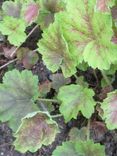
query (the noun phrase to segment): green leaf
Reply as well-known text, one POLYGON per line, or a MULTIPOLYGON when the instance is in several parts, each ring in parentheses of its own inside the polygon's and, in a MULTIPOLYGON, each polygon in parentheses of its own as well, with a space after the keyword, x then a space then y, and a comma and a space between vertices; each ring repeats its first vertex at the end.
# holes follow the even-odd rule
POLYGON ((60 13, 56 15, 56 19, 61 25, 62 29, 64 33, 63 34, 69 44, 71 43, 71 47, 72 45, 74 51, 77 55, 78 61, 78 63, 82 62, 83 60, 88 63, 88 65, 94 68, 97 68, 101 70, 105 69, 105 70, 109 69, 111 63, 115 62, 117 58, 117 52, 116 54, 117 45, 113 44, 111 41, 112 35, 113 37, 112 22, 112 17, 110 14, 106 14, 99 12, 95 12, 95 10, 96 0, 87 1, 79 0, 70 0, 68 1, 67 2, 67 11, 63 13, 60 13))
POLYGON ((63 70, 63 75, 66 77, 70 77, 72 75, 76 72, 76 59, 73 54, 72 51, 69 51, 69 47, 62 33, 60 26, 56 23, 52 24, 51 24, 48 29, 44 30, 43 37, 39 42, 38 44, 39 50, 40 53, 42 54, 44 63, 46 64, 47 68, 53 72, 56 72, 61 66, 62 72, 63 70))
POLYGON ((3 20, 3 21, 0 22, 0 31, 1 31, 3 35, 8 35, 8 39, 10 43, 16 46, 18 46, 26 40, 26 36, 25 31, 24 33, 26 26, 25 28, 25 24, 23 20, 14 18, 11 16, 5 16, 3 20))
POLYGON ((95 144, 94 143, 92 140, 88 140, 90 141, 85 141, 69 142, 65 142, 61 145, 63 146, 58 146, 53 153, 53 155, 51 156, 105 156, 105 153, 104 146, 100 145, 99 143, 95 144))
POLYGON ((83 115, 87 118, 90 118, 92 114, 94 111, 94 107, 96 103, 95 102, 93 98, 94 94, 94 91, 91 89, 84 87, 83 87, 79 85, 74 85, 74 84, 72 85, 64 86, 59 89, 58 98, 62 103, 61 103, 60 107, 60 111, 63 115, 65 119, 66 122, 70 121, 72 118, 76 119, 79 112, 80 111, 81 111, 83 115))
POLYGON ((74 127, 70 130, 69 135, 70 141, 76 141, 80 140, 84 141, 87 140, 87 127, 82 127, 84 128, 79 129, 75 127, 74 127))
POLYGON ((39 95, 38 90, 38 78, 37 76, 33 76, 31 72, 26 70, 22 71, 21 73, 17 70, 13 70, 6 73, 3 79, 3 84, 0 84, 0 119, 3 123, 4 122, 8 121, 11 128, 15 131, 16 131, 19 126, 21 122, 21 119, 28 113, 38 110, 38 107, 34 104, 35 100, 37 100, 39 95))
POLYGON ((103 118, 104 119, 108 129, 112 130, 117 128, 117 90, 114 91, 109 93, 108 94, 106 100, 105 98, 102 104, 101 103, 101 107, 103 110, 104 111, 103 118))
POLYGON ((22 119, 22 123, 15 135, 16 139, 14 143, 15 147, 15 149, 23 153, 28 152, 26 151, 35 152, 43 145, 47 145, 46 146, 52 143, 55 139, 56 134, 59 132, 57 123, 53 120, 49 114, 45 112, 34 112, 36 113, 31 113, 27 115, 27 116, 22 119))

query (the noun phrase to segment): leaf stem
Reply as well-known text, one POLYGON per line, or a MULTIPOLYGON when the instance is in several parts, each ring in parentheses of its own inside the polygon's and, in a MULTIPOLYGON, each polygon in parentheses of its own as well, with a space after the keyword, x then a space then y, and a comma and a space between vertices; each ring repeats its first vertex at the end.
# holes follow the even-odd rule
POLYGON ((90 119, 88 119, 87 130, 87 140, 90 140, 90 119))
POLYGON ((64 116, 62 114, 58 114, 56 115, 51 115, 52 118, 56 118, 64 116))
POLYGON ((101 71, 103 77, 108 85, 109 85, 112 90, 113 90, 113 87, 110 81, 104 71, 101 71))
MULTIPOLYGON (((27 36, 25 41, 31 36, 34 31, 38 28, 38 23, 30 32, 27 36)), ((12 57, 17 51, 21 46, 23 43, 22 43, 11 53, 10 57, 12 57)))
POLYGON ((48 99, 42 98, 38 98, 39 101, 46 102, 50 102, 59 103, 59 101, 55 99, 48 99))
POLYGON ((10 64, 13 63, 18 60, 17 58, 15 59, 10 61, 0 67, 0 70, 4 68, 10 64))

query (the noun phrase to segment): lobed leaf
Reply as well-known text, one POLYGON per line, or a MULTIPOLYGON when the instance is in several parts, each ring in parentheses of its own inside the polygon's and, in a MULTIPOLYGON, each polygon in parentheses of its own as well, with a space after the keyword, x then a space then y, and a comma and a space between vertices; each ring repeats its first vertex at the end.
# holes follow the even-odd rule
POLYGON ((18 46, 26 40, 26 36, 25 31, 24 33, 26 26, 25 28, 25 24, 23 20, 14 18, 11 16, 5 16, 3 20, 3 21, 0 22, 0 31, 1 31, 3 35, 8 35, 8 39, 10 43, 16 46, 18 46))
POLYGON ((103 118, 105 121, 108 129, 112 130, 117 128, 117 92, 116 90, 107 94, 107 98, 105 99, 104 100, 101 106, 101 107, 103 110, 104 111, 103 118))
POLYGON ((83 141, 69 142, 65 142, 61 145, 63 146, 58 146, 53 153, 53 155, 51 156, 105 156, 105 153, 104 146, 100 145, 99 143, 95 144, 94 143, 92 140, 87 140, 89 141, 83 141))
POLYGON ((116 61, 117 57, 116 48, 117 50, 117 45, 113 44, 111 41, 112 35, 113 37, 112 22, 112 18, 110 14, 105 14, 100 12, 96 12, 95 10, 96 0, 90 0, 92 1, 84 0, 70 0, 68 1, 67 2, 67 11, 63 13, 60 13, 56 15, 56 19, 61 25, 62 29, 64 33, 63 34, 67 41, 71 43, 72 49, 73 47, 72 51, 75 51, 76 55, 77 55, 78 63, 81 63, 83 60, 88 63, 88 65, 94 68, 97 68, 101 70, 105 69, 105 70, 109 69, 110 65, 116 61))
POLYGON ((36 152, 42 145, 46 145, 46 146, 52 143, 55 139, 55 137, 58 132, 58 127, 57 123, 53 120, 49 114, 45 112, 34 112, 36 113, 31 113, 27 115, 27 116, 22 119, 22 121, 21 125, 15 135, 16 139, 14 143, 16 150, 20 151, 20 152, 24 153, 28 151, 32 152, 36 152))
POLYGON ((29 113, 38 110, 38 108, 34 103, 37 99, 39 95, 38 88, 38 77, 33 75, 32 74, 30 71, 25 70, 20 73, 18 70, 13 70, 6 73, 3 79, 3 84, 0 84, 0 119, 3 123, 4 122, 8 121, 10 126, 13 130, 14 131, 16 131, 19 126, 21 122, 21 119, 29 113))
POLYGON ((60 106, 60 110, 61 114, 63 114, 64 117, 66 122, 70 121, 72 118, 76 119, 79 112, 80 111, 81 111, 83 115, 87 118, 90 118, 92 114, 94 111, 94 107, 96 103, 95 102, 93 98, 94 94, 93 90, 85 87, 83 87, 79 85, 74 85, 74 84, 72 85, 64 86, 59 89, 58 98, 61 102, 62 102, 60 106))
POLYGON ((43 37, 39 42, 38 45, 39 49, 39 53, 41 53, 44 61, 47 67, 53 72, 55 72, 61 67, 62 70, 65 77, 68 77, 72 75, 76 72, 76 62, 74 56, 73 58, 74 54, 73 55, 72 51, 69 51, 69 47, 62 33, 60 26, 56 23, 52 24, 51 24, 48 29, 44 30, 43 37))

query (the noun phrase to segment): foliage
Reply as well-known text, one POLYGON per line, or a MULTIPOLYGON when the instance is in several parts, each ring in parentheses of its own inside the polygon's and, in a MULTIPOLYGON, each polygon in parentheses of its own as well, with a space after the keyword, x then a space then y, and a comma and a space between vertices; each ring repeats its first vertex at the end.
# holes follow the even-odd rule
POLYGON ((37 76, 33 76, 31 72, 25 70, 20 73, 19 71, 15 70, 14 70, 6 73, 3 79, 3 84, 0 84, 0 120, 4 122, 9 121, 10 127, 15 131, 16 131, 20 124, 23 117, 29 113, 33 112, 38 110, 37 106, 34 103, 37 99, 39 95, 38 88, 38 80, 37 76))
MULTIPOLYGON (((70 131, 68 141, 64 142, 61 146, 57 147, 53 153, 53 156, 76 156, 80 155, 87 156, 104 156, 105 154, 103 146, 98 143, 96 145, 90 138, 90 128, 94 129, 99 139, 108 129, 113 130, 117 128, 117 108, 116 106, 117 92, 112 85, 116 82, 117 60, 117 17, 116 13, 117 5, 117 0, 33 0, 6 0, 2 5, 0 12, 0 31, 1 45, 0 58, 12 61, 20 64, 24 70, 20 72, 19 70, 14 69, 5 73, 3 77, 3 81, 0 85, 0 121, 7 122, 14 133, 15 139, 14 143, 15 149, 23 153, 28 151, 35 152, 43 146, 48 146, 54 141, 59 130, 57 122, 60 120, 54 121, 54 118, 62 116, 66 123, 78 118, 76 117, 82 116, 88 124, 85 123, 85 127, 77 128, 72 128, 70 131), (49 70, 43 82, 40 78, 40 71, 44 69, 37 65, 42 61, 49 70), (37 34, 38 39, 34 38, 37 42, 34 46, 37 49, 33 49, 32 43, 28 48, 27 43, 28 39, 33 39, 32 33, 36 33, 37 28, 42 34, 37 34), (103 121, 98 121, 97 113, 95 109, 96 103, 100 104, 99 113, 103 121), (93 113, 96 113, 96 118, 94 119, 93 113), (94 86, 90 82, 95 81, 94 86), (57 111, 61 114, 56 114, 57 111), (35 72, 38 76, 34 75, 35 72)), ((0 70, 10 64, 9 61, 8 63, 0 67, 0 70)), ((12 68, 17 67, 13 65, 12 68)))
MULTIPOLYGON (((64 12, 57 14, 55 18, 56 22, 49 27, 49 29, 44 31, 42 40, 40 40, 38 45, 39 47, 39 51, 42 55, 44 61, 49 69, 53 72, 55 72, 61 66, 63 73, 65 77, 68 77, 72 75, 76 72, 75 70, 76 66, 83 61, 87 62, 89 66, 100 69, 101 70, 106 70, 110 68, 111 63, 115 63, 117 56, 116 57, 116 52, 117 46, 111 42, 111 39, 113 35, 112 24, 112 18, 109 14, 105 14, 100 12, 96 12, 94 9, 96 4, 95 0, 85 2, 86 1, 78 0, 73 1, 69 0, 68 2, 67 0, 67 8, 64 12), (66 52, 65 48, 63 48, 64 50, 64 54, 62 51, 63 56, 59 51, 57 53, 57 49, 52 49, 52 51, 50 51, 49 43, 52 42, 53 44, 52 36, 57 37, 62 35, 63 36, 68 48, 67 53, 66 52), (52 62, 52 58, 51 54, 52 55, 56 58, 57 55, 59 55, 58 58, 63 59, 62 63, 56 61, 56 66, 54 67, 50 65, 50 62, 52 62), (63 70, 63 66, 64 62, 68 64, 69 62, 69 64, 72 69, 71 71, 69 68, 69 76, 68 73, 68 66, 63 70), (52 29, 55 30, 59 30, 61 31, 57 31, 57 34, 52 31, 52 29), (50 40, 49 36, 51 36, 50 40), (67 59, 70 58, 70 60, 67 59)), ((57 39, 54 41, 54 47, 58 47, 60 50, 61 45, 57 43, 61 43, 63 39, 59 38, 60 42, 55 42, 57 39)))
POLYGON ((15 135, 16 139, 16 141, 14 143, 16 149, 23 153, 24 153, 29 150, 29 151, 34 152, 38 150, 42 145, 46 145, 46 146, 52 143, 55 139, 55 137, 58 132, 58 127, 55 121, 53 121, 51 117, 48 113, 44 112, 34 112, 36 113, 31 113, 26 116, 22 119, 22 122, 18 130, 15 135))
POLYGON ((108 93, 108 95, 106 99, 104 99, 103 104, 102 102, 101 107, 103 110, 104 111, 103 118, 105 121, 107 125, 108 129, 112 129, 110 130, 115 129, 117 128, 117 92, 115 89, 115 91, 108 93))
POLYGON ((94 156, 92 155, 99 156, 104 156, 104 154, 105 156, 104 147, 97 143, 98 144, 94 144, 92 140, 87 140, 89 141, 79 141, 69 142, 65 142, 61 145, 63 146, 56 147, 58 148, 54 151, 52 156, 76 156, 80 155, 87 156, 91 155, 94 156))
POLYGON ((19 50, 17 50, 17 57, 19 61, 23 63, 24 67, 27 69, 31 69, 32 67, 33 66, 37 63, 38 59, 38 54, 34 51, 33 51, 28 48, 19 48, 19 50))
POLYGON ((16 46, 18 46, 26 40, 26 35, 24 31, 25 31, 25 24, 21 19, 17 19, 11 16, 5 16, 3 20, 3 21, 0 22, 0 31, 1 31, 3 35, 8 35, 8 39, 10 43, 16 46))
POLYGON ((83 116, 87 117, 85 118, 90 118, 92 114, 93 112, 94 114, 94 107, 96 103, 95 102, 93 99, 94 94, 93 90, 83 87, 79 85, 75 85, 71 84, 73 85, 64 86, 60 88, 58 95, 58 99, 62 102, 60 106, 60 111, 63 115, 65 119, 66 122, 70 121, 72 118, 76 119, 79 112, 80 111, 82 112, 83 116), (87 108, 89 109, 86 109, 87 108))
POLYGON ((60 26, 56 23, 52 24, 51 24, 48 29, 45 30, 43 34, 43 38, 40 40, 38 45, 39 47, 39 52, 42 54, 43 58, 44 61, 47 67, 53 72, 56 72, 61 66, 61 68, 63 72, 64 77, 69 77, 75 73, 76 72, 75 65, 76 67, 75 59, 73 59, 73 54, 69 51, 69 47, 68 44, 65 39, 62 33, 60 26))

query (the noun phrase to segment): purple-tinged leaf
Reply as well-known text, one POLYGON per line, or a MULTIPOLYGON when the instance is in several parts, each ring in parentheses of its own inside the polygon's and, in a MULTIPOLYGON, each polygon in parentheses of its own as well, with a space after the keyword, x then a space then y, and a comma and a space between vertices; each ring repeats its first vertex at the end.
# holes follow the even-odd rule
POLYGON ((57 133, 59 132, 57 123, 53 120, 52 119, 50 115, 48 113, 39 111, 40 112, 36 112, 28 114, 27 116, 22 119, 22 123, 15 135, 16 139, 16 141, 14 143, 16 150, 21 151, 19 152, 25 153, 26 151, 35 152, 40 148, 41 148, 42 145, 46 145, 46 146, 52 143, 55 139, 57 133))
POLYGON ((11 1, 5 1, 2 6, 2 8, 5 14, 9 16, 12 16, 18 18, 20 17, 21 8, 21 4, 19 3, 18 3, 11 1))
POLYGON ((39 5, 35 3, 30 3, 32 4, 28 4, 24 11, 24 18, 26 22, 30 24, 31 23, 35 21, 38 16, 39 12, 39 5))
POLYGON ((108 93, 107 97, 103 102, 101 106, 101 107, 103 110, 104 111, 103 118, 104 119, 108 129, 112 130, 113 129, 117 128, 117 92, 115 89, 115 91, 108 93))

